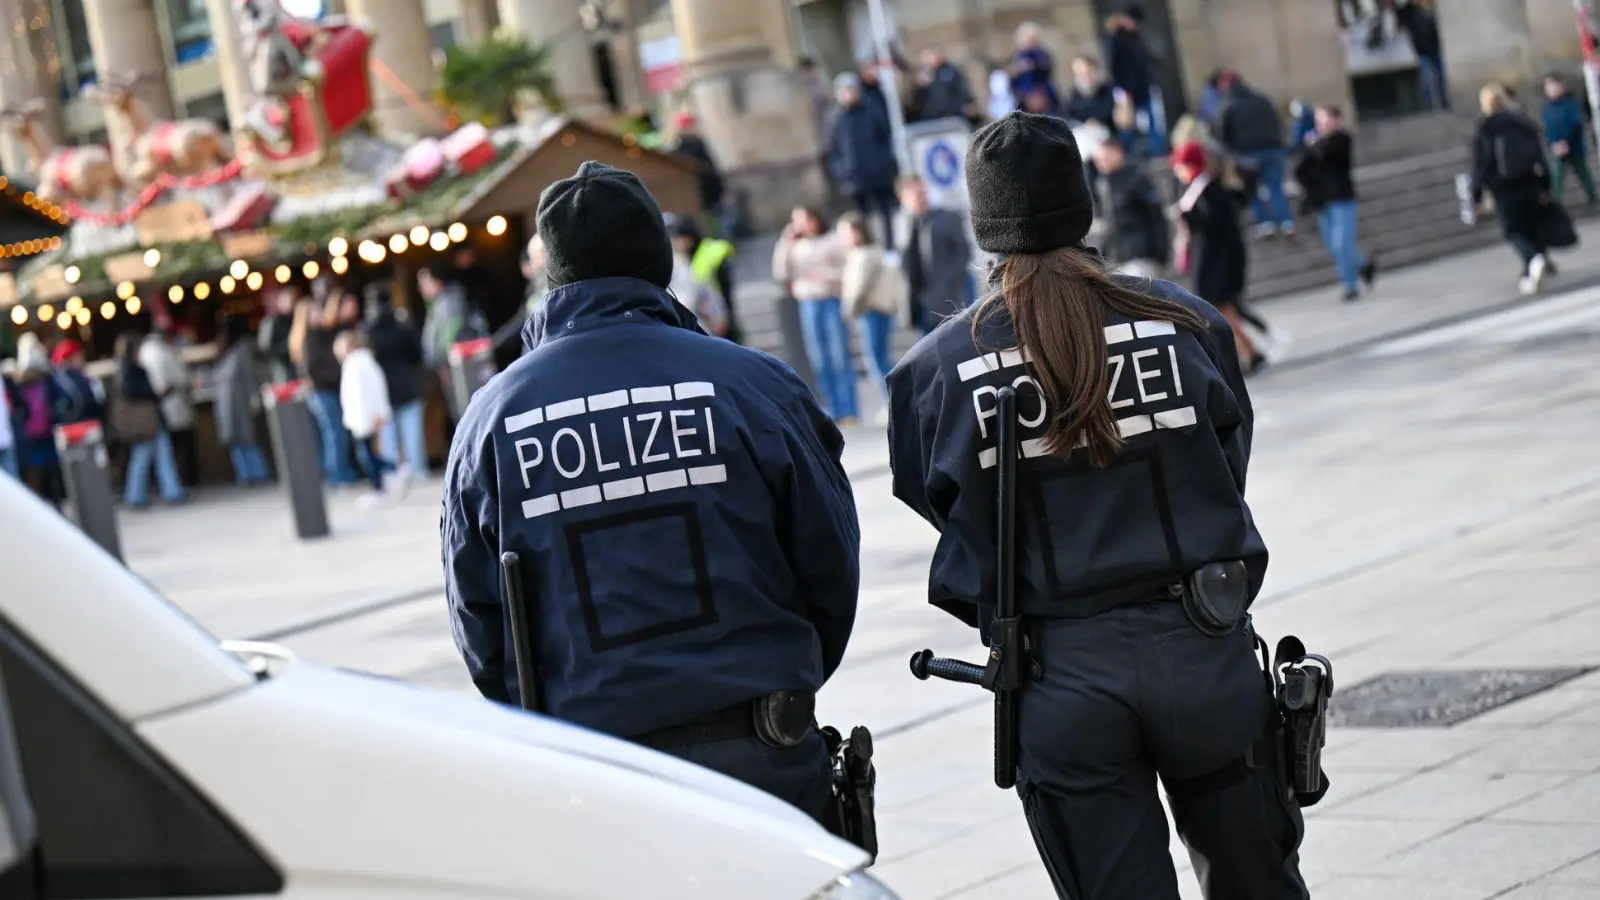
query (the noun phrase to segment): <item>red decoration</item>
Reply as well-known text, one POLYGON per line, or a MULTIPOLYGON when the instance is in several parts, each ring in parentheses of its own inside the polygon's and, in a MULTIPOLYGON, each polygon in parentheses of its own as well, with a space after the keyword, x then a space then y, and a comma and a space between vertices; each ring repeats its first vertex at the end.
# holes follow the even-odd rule
POLYGON ((442 141, 442 148, 446 158, 457 173, 463 176, 470 175, 480 170, 496 158, 496 150, 486 126, 477 122, 472 122, 456 130, 442 141))
MULTIPOLYGON (((333 136, 341 135, 362 120, 373 107, 368 72, 368 55, 372 37, 358 27, 347 25, 325 27, 290 19, 281 23, 283 34, 303 52, 313 53, 323 72, 320 90, 314 91, 329 131, 333 136), (326 39, 317 46, 318 34, 326 39)), ((289 151, 278 155, 262 144, 256 144, 255 151, 268 161, 280 163, 311 155, 320 149, 324 140, 311 100, 303 93, 288 99, 289 116, 288 129, 289 151)))
POLYGON ((105 213, 85 208, 71 200, 62 203, 61 207, 72 220, 85 222, 104 227, 120 227, 128 224, 157 201, 166 192, 174 188, 193 191, 215 186, 236 179, 242 174, 243 162, 236 159, 224 166, 211 171, 194 175, 179 177, 163 172, 142 188, 134 203, 114 213, 105 213))
POLYGON ((66 447, 77 447, 88 443, 101 441, 102 437, 102 425, 97 419, 82 422, 57 426, 55 430, 59 442, 66 447))
POLYGON ((264 184, 256 183, 243 188, 235 193, 223 207, 210 217, 213 230, 222 232, 248 229, 258 227, 268 219, 277 201, 277 196, 264 184))
POLYGON ((406 199, 423 190, 435 181, 444 170, 446 161, 441 142, 433 139, 424 139, 408 148, 400 161, 386 179, 386 186, 389 194, 398 199, 406 199))

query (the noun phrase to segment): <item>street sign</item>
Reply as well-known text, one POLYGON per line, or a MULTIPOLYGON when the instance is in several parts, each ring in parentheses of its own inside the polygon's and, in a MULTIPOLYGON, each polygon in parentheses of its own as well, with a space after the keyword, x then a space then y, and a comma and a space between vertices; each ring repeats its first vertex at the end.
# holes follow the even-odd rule
POLYGON ((931 204, 936 207, 968 210, 970 206, 965 181, 964 159, 971 130, 969 124, 962 118, 947 118, 928 122, 920 122, 906 126, 907 138, 915 174, 923 180, 931 204))

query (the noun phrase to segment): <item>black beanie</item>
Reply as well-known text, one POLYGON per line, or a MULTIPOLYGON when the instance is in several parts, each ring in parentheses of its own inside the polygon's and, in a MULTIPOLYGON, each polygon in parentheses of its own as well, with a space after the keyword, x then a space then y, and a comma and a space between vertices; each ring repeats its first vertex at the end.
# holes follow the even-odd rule
POLYGON ((973 228, 979 248, 994 254, 1039 254, 1063 247, 1081 244, 1092 224, 1093 208, 1081 154, 1067 121, 1049 116, 1013 112, 975 132, 969 144, 965 164, 973 228))
POLYGON ((549 286, 555 287, 583 280, 611 277, 640 278, 666 289, 670 283, 674 266, 672 246, 658 205, 634 174, 591 161, 582 162, 574 176, 549 185, 541 194, 536 217, 537 232, 543 241, 549 286))

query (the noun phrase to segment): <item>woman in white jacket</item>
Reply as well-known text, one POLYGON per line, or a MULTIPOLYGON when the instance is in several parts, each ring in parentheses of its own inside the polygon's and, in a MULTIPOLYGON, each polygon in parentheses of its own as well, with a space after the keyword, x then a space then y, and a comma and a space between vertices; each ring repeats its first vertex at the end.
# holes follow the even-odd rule
POLYGON ((888 422, 888 399, 886 378, 893 365, 891 346, 895 322, 905 302, 906 286, 899 266, 890 260, 885 250, 872 244, 872 237, 864 218, 855 212, 839 218, 837 230, 847 249, 842 279, 841 296, 845 315, 858 321, 858 333, 863 355, 868 358, 877 377, 883 403, 875 418, 879 425, 888 422))
POLYGON ((341 362, 340 401, 343 422, 355 445, 357 460, 375 490, 382 492, 384 462, 378 451, 376 438, 384 423, 392 416, 386 380, 381 367, 369 347, 365 335, 358 328, 341 333, 335 342, 335 353, 341 362))

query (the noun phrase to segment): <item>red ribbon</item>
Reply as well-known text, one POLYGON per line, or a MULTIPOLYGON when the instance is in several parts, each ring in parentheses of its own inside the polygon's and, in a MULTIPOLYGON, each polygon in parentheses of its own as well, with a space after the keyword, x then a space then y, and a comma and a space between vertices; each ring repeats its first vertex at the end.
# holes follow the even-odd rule
POLYGON ((106 213, 86 208, 71 199, 59 205, 72 220, 85 222, 104 227, 120 227, 129 223, 156 202, 166 192, 175 188, 192 191, 199 190, 237 179, 243 172, 243 162, 236 158, 224 166, 207 172, 186 176, 176 176, 163 172, 142 188, 134 203, 116 212, 106 213))

